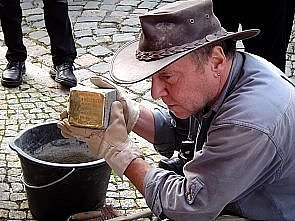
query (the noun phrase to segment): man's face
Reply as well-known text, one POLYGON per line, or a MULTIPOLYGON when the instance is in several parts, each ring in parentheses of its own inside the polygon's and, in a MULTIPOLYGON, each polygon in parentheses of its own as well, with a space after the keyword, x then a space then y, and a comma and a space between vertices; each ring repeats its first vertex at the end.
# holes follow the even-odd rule
POLYGON ((210 66, 210 62, 208 62, 201 67, 196 64, 192 55, 186 55, 186 56, 169 65, 152 76, 152 88, 151 92, 154 99, 158 99, 161 98, 164 103, 168 106, 168 109, 178 117, 184 119, 200 111, 209 103, 214 99, 218 90, 218 86, 219 82, 213 76, 210 66))

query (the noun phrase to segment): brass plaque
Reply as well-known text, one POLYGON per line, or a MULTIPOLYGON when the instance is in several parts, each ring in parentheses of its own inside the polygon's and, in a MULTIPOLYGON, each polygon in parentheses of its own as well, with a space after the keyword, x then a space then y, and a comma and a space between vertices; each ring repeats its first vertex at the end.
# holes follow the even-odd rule
POLYGON ((99 129, 104 129, 107 127, 109 118, 111 104, 116 98, 116 93, 115 89, 102 89, 80 86, 72 87, 70 91, 68 112, 69 114, 68 120, 71 125, 81 127, 85 127, 99 129))

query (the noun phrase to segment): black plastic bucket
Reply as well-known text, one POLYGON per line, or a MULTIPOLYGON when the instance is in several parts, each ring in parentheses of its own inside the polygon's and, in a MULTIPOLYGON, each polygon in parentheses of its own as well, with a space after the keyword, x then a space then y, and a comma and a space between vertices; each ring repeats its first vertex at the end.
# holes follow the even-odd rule
POLYGON ((41 220, 46 220, 55 221, 64 220, 72 214, 84 211, 94 210, 104 205, 111 171, 111 169, 104 159, 98 159, 90 153, 86 143, 77 140, 69 139, 64 139, 61 134, 56 121, 52 122, 39 124, 22 131, 10 142, 10 147, 17 152, 20 159, 23 175, 22 179, 26 189, 27 197, 30 210, 34 218, 41 220))

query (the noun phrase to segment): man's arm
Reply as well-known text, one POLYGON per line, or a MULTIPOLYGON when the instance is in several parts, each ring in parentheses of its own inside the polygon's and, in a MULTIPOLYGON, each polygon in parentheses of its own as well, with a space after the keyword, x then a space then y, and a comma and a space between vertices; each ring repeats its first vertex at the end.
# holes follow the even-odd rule
POLYGON ((154 143, 155 129, 154 119, 153 112, 150 110, 146 108, 141 105, 140 108, 140 112, 139 117, 133 129, 133 133, 134 132, 148 141, 152 143, 154 143))
POLYGON ((144 192, 144 179, 146 174, 151 167, 144 159, 140 158, 136 158, 131 162, 125 171, 125 175, 134 185, 143 196, 145 195, 144 192))

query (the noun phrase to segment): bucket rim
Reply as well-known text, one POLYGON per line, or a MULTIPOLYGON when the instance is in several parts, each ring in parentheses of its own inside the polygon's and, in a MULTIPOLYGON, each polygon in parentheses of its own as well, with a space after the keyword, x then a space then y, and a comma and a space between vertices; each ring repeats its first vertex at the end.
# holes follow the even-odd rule
POLYGON ((33 157, 25 152, 14 143, 26 132, 31 129, 42 126, 52 124, 57 124, 58 120, 52 120, 52 121, 40 123, 33 125, 30 126, 18 132, 16 136, 8 142, 11 149, 17 152, 17 154, 35 163, 38 163, 44 165, 56 167, 65 168, 81 168, 85 167, 94 166, 98 164, 106 163, 105 159, 100 159, 88 162, 82 163, 69 163, 61 164, 63 163, 50 162, 38 159, 34 157, 33 157))

